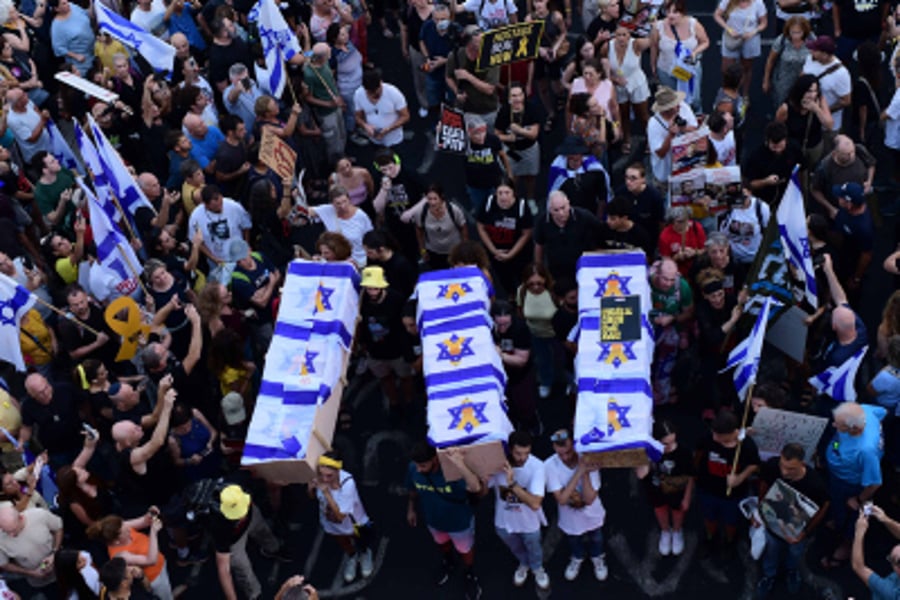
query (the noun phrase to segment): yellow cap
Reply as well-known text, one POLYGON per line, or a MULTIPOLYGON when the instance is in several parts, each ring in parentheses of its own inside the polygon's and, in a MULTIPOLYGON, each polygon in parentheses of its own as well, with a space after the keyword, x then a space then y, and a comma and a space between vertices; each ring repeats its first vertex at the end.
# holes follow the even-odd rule
POLYGON ((378 288, 386 288, 390 285, 385 278, 383 268, 379 266, 371 266, 363 269, 361 287, 378 288))
POLYGON ((228 520, 238 520, 243 518, 248 513, 251 502, 251 497, 238 485, 229 485, 222 490, 220 494, 220 511, 228 520))

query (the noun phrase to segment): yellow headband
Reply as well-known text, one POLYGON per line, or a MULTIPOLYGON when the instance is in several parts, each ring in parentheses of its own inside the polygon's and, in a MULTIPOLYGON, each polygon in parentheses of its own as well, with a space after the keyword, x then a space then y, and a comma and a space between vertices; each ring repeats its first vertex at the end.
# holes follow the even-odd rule
POLYGON ((81 385, 84 390, 88 390, 90 386, 88 382, 84 368, 80 363, 76 368, 78 374, 80 379, 81 385))
POLYGON ((342 461, 337 460, 326 456, 325 455, 321 455, 318 460, 318 465, 332 468, 340 470, 343 465, 342 461))

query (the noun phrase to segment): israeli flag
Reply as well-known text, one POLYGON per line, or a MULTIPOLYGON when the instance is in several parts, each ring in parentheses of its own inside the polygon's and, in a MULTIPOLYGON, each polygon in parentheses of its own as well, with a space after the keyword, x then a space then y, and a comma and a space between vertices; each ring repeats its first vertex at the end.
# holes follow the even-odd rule
POLYGON ((146 30, 106 7, 100 2, 94 3, 98 25, 101 31, 105 31, 125 45, 133 48, 143 56, 156 71, 163 71, 172 72, 174 63, 175 51, 174 47, 151 34, 146 30))
POLYGON ((63 167, 76 172, 81 175, 85 175, 84 168, 78 161, 65 139, 53 121, 51 120, 47 122, 46 127, 50 140, 51 146, 51 153, 63 167))
POLYGON ((811 256, 803 197, 795 170, 790 179, 783 195, 776 214, 780 237, 786 258, 796 271, 804 280, 804 297, 813 308, 817 308, 817 295, 816 280, 811 256))
POLYGON ((749 336, 734 348, 729 355, 727 363, 722 372, 735 367, 734 381, 738 396, 741 402, 747 400, 746 396, 750 388, 756 381, 763 343, 766 333, 766 329, 771 305, 782 306, 770 296, 766 296, 764 304, 759 313, 749 336))
POLYGON ((647 379, 601 379, 585 378, 578 381, 578 399, 574 427, 575 447, 578 452, 592 452, 644 448, 652 458, 660 454, 661 448, 651 435, 653 419, 652 412, 653 405, 651 388, 647 379))
POLYGON ((35 302, 35 298, 29 291, 7 275, 0 273, 0 359, 8 362, 14 365, 18 371, 22 372, 26 370, 19 339, 21 318, 31 309, 35 302))
POLYGON ((123 210, 133 217, 139 207, 147 207, 156 212, 152 205, 138 185, 135 179, 127 169, 118 153, 90 114, 88 116, 91 130, 95 141, 100 163, 111 188, 115 193, 123 210))
POLYGON ((77 146, 86 166, 93 178, 93 185, 100 205, 112 221, 118 223, 123 217, 111 199, 109 183, 94 144, 81 127, 77 120, 73 119, 74 134, 77 146))
POLYGON ((282 401, 291 394, 279 386, 278 389, 260 390, 248 429, 241 464, 246 465, 256 464, 274 460, 291 460, 305 458, 307 451, 306 445, 312 433, 317 407, 301 403, 289 403, 282 401))
POLYGON ((279 46, 275 46, 265 54, 266 68, 255 64, 256 80, 262 90, 275 98, 281 98, 286 82, 286 71, 283 57, 279 46))
POLYGON ((280 10, 273 0, 260 0, 248 15, 248 20, 257 22, 259 34, 268 68, 272 70, 272 64, 269 60, 270 50, 277 47, 280 51, 282 59, 289 61, 296 54, 302 53, 302 49, 296 36, 286 22, 280 10))
POLYGON ((128 296, 137 286, 138 269, 141 264, 127 238, 116 223, 110 216, 108 211, 85 184, 81 178, 77 178, 77 182, 84 193, 90 212, 90 223, 100 264, 113 272, 121 279, 116 286, 119 291, 128 296))
POLYGON ((279 322, 267 353, 265 368, 263 374, 263 387, 268 382, 281 384, 298 392, 310 392, 322 401, 326 400, 342 375, 344 355, 341 346, 328 337, 312 334, 302 328, 292 326, 279 322))
POLYGON ((490 441, 506 441, 513 428, 507 416, 501 395, 496 388, 489 385, 457 386, 453 393, 430 395, 427 408, 428 430, 428 437, 431 444, 438 448, 490 441))
POLYGON ((641 250, 621 253, 598 253, 586 254, 580 257, 577 264, 577 273, 579 313, 599 313, 601 301, 604 297, 639 296, 641 300, 641 311, 647 313, 651 304, 650 290, 647 275, 646 255, 641 250))
POLYGON ((294 260, 288 265, 279 312, 279 322, 306 327, 322 335, 334 334, 345 349, 349 351, 356 326, 356 320, 359 313, 360 277, 355 268, 348 263, 327 263, 299 260, 294 260))
POLYGON ((417 311, 417 322, 420 328, 427 322, 436 322, 456 318, 478 312, 489 313, 491 298, 494 294, 493 287, 479 268, 471 266, 429 272, 420 275, 413 297, 418 300, 417 311))
POLYGON ((439 323, 425 325, 421 331, 423 359, 423 370, 427 381, 434 385, 450 382, 458 382, 495 373, 499 379, 504 370, 492 336, 489 317, 482 313, 476 315, 439 323))
POLYGON ((835 402, 856 402, 857 395, 854 383, 857 371, 869 347, 863 346, 851 357, 839 366, 833 366, 807 380, 821 394, 830 396, 835 402))

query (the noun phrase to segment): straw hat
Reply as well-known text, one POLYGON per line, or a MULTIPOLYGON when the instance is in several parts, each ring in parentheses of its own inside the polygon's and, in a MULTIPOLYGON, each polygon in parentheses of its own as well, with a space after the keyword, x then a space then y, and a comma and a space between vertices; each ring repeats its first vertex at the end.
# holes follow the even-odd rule
POLYGON ((678 107, 684 100, 687 95, 683 92, 674 90, 665 86, 660 86, 655 95, 654 99, 654 103, 651 108, 652 112, 659 113, 678 107))

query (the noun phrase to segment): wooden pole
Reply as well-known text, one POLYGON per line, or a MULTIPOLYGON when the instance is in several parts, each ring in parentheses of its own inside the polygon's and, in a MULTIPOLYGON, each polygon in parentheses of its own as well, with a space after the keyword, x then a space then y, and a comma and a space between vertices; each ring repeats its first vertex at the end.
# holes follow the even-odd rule
POLYGON ((149 292, 145 286, 140 275, 137 271, 135 266, 131 262, 126 252, 122 251, 121 243, 116 245, 119 249, 132 274, 137 280, 146 298, 150 298, 149 292))
MULTIPOLYGON (((752 395, 755 387, 755 381, 749 388, 744 401, 744 410, 741 425, 739 431, 744 431, 746 427, 746 423, 748 418, 752 395)), ((732 466, 730 474, 735 476, 740 456, 743 440, 739 440, 732 466)), ((729 485, 726 491, 726 496, 730 497, 732 489, 729 485)))
POLYGON ((73 316, 65 312, 53 305, 45 301, 36 295, 32 294, 36 301, 56 313, 64 319, 74 321, 81 327, 98 337, 100 336, 100 332, 99 332, 73 316))

